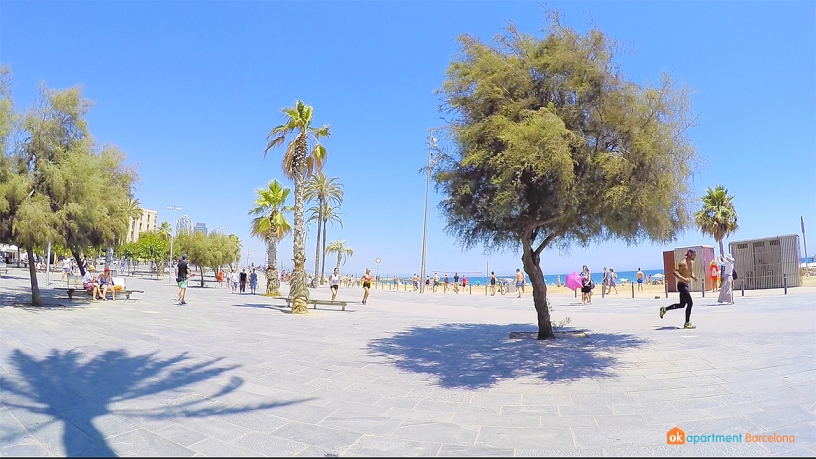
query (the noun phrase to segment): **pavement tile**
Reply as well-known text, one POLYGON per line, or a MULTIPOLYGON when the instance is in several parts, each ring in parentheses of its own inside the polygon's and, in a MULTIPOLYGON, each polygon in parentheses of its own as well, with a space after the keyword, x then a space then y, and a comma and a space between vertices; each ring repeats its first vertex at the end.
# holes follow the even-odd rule
POLYGON ((324 427, 345 431, 385 436, 390 435, 403 421, 380 416, 370 416, 346 412, 332 414, 318 424, 324 427))
POLYGON ((331 449, 345 447, 349 446, 356 442, 362 435, 361 433, 353 432, 298 422, 292 422, 281 427, 273 432, 274 436, 310 445, 325 447, 331 449))
POLYGON ((540 416, 532 414, 487 415, 487 413, 465 412, 456 412, 450 422, 461 425, 474 426, 523 427, 535 428, 540 426, 540 416))
POLYGON ((472 446, 476 438, 478 432, 478 428, 470 428, 450 423, 431 423, 412 421, 403 421, 390 436, 393 438, 398 438, 402 439, 435 443, 440 443, 457 444, 467 446, 472 446))
POLYGON ((407 457, 436 456, 443 445, 438 444, 405 440, 372 435, 365 435, 345 451, 344 455, 375 457, 381 456, 394 457, 407 457))
POLYGON ((189 449, 198 454, 210 457, 249 457, 258 456, 257 452, 244 448, 213 438, 208 438, 189 446, 189 449))
POLYGON ((49 450, 47 449, 32 437, 24 437, 25 441, 16 444, 0 446, 0 457, 45 457, 51 454, 49 450))
POLYGON ((558 411, 560 416, 588 415, 592 416, 597 415, 610 415, 614 414, 611 408, 607 405, 567 405, 565 406, 558 406, 558 411))
MULTIPOLYGON (((431 422, 450 422, 454 416, 454 412, 431 411, 427 410, 420 410, 400 408, 391 408, 383 415, 397 419, 407 419, 431 422)), ((464 412, 459 414, 464 416, 464 412)))
POLYGON ((595 448, 589 449, 585 448, 577 449, 565 449, 515 449, 515 457, 600 457, 604 456, 604 450, 600 448, 595 448))
POLYGON ((649 425, 648 424, 641 414, 632 414, 628 415, 614 415, 610 416, 606 415, 594 416, 597 426, 602 428, 604 427, 645 426, 649 425))
POLYGON ((514 450, 510 448, 491 448, 455 445, 443 444, 437 456, 446 457, 512 457, 514 454, 514 450))
POLYGON ((537 428, 486 427, 482 427, 476 441, 476 446, 503 448, 530 449, 552 448, 556 449, 563 448, 567 449, 576 447, 569 429, 563 428, 549 428, 545 429, 537 428))
POLYGON ((186 447, 210 437, 178 424, 175 424, 152 432, 166 439, 186 447))
POLYGON ((583 415, 571 415, 567 416, 540 416, 540 427, 544 428, 563 427, 597 427, 598 424, 593 416, 583 415))
POLYGON ((139 429, 134 431, 129 432, 110 438, 106 440, 110 448, 119 456, 169 456, 186 457, 194 455, 194 451, 162 437, 152 432, 149 432, 143 429, 139 429))
POLYGON ((558 407, 549 405, 505 405, 501 407, 500 415, 524 415, 547 416, 558 416, 558 407))

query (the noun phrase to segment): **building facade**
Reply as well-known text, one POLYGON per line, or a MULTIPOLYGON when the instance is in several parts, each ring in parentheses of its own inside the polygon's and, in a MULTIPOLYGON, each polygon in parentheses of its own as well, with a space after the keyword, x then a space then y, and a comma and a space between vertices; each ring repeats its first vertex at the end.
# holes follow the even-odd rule
POLYGON ((177 222, 176 231, 176 235, 183 233, 189 233, 193 231, 192 222, 188 215, 185 214, 180 217, 177 222))
POLYGON ((205 223, 196 223, 194 228, 194 232, 197 233, 203 233, 206 237, 207 233, 207 228, 205 223))
POLYGON ((136 220, 129 218, 127 235, 126 236, 126 242, 135 242, 139 240, 139 236, 141 232, 155 231, 157 227, 157 212, 154 210, 146 209, 142 209, 142 214, 140 219, 136 220))

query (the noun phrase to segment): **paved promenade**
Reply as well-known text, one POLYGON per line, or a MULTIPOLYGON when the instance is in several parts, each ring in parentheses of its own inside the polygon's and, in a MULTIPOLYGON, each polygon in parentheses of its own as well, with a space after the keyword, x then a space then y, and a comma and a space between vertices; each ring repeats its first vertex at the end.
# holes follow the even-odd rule
MULTIPOLYGON (((816 287, 746 293, 735 305, 717 305, 713 296, 694 296, 693 330, 683 330, 683 312, 670 310, 661 321, 657 307, 676 301, 676 295, 633 299, 623 291, 582 307, 571 295, 552 295, 553 320, 572 319, 566 330, 585 330, 587 337, 567 337, 545 342, 507 339, 511 331, 535 331, 535 314, 529 292, 526 297, 412 293, 373 289, 367 305, 359 305, 362 289, 341 289, 338 299, 357 301, 344 311, 329 306, 299 317, 288 313, 285 303, 259 296, 230 294, 225 288, 189 288, 187 306, 174 305, 175 288, 165 279, 128 278, 128 287, 146 290, 130 301, 100 302, 67 299, 65 294, 43 286, 46 308, 19 307, 31 297, 26 270, 12 269, 0 281, 0 446, 1 456, 197 456, 540 456, 544 455, 639 456, 782 455, 816 456, 816 287), (795 436, 791 443, 746 442, 747 434, 795 436), (685 432, 686 445, 667 445, 667 432, 676 426, 685 432), (742 442, 710 442, 710 435, 742 435, 742 442)), ((312 298, 330 298, 328 288, 312 290, 312 298)))

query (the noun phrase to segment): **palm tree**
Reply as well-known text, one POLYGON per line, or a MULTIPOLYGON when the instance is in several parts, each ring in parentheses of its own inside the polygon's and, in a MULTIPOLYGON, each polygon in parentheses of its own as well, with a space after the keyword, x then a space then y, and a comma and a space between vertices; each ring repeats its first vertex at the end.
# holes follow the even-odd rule
POLYGON ((314 275, 312 287, 316 286, 317 279, 323 280, 323 274, 318 278, 318 269, 320 265, 320 260, 321 234, 323 234, 322 247, 326 245, 325 236, 325 230, 321 231, 326 219, 323 214, 323 210, 330 204, 341 204, 343 200, 342 184, 339 183, 337 177, 328 177, 321 171, 316 172, 318 173, 313 174, 305 184, 304 196, 306 200, 312 201, 316 201, 318 211, 317 222, 317 233, 315 254, 316 254, 314 275))
POLYGON ((282 213, 291 209, 284 204, 291 190, 282 186, 276 179, 268 183, 267 188, 256 189, 257 196, 255 200, 253 209, 249 211, 249 215, 254 216, 251 223, 250 234, 264 240, 267 247, 267 266, 265 274, 267 279, 266 296, 280 296, 280 284, 276 265, 277 255, 277 242, 291 231, 291 227, 282 213))
POLYGON ((143 211, 140 205, 139 199, 129 198, 125 204, 125 212, 128 217, 135 221, 140 219, 143 215, 143 211))
MULTIPOLYGON (((339 217, 344 214, 335 211, 339 209, 339 205, 335 206, 330 206, 327 202, 321 207, 316 204, 308 209, 309 215, 307 222, 318 221, 318 231, 323 231, 317 233, 317 240, 319 244, 322 242, 323 251, 320 253, 324 253, 321 276, 320 277, 322 282, 325 275, 325 254, 327 223, 339 223, 342 228, 342 221, 339 217)), ((317 277, 317 272, 314 276, 317 277)), ((318 247, 320 250, 320 245, 318 247)))
POLYGON ((157 228, 157 232, 164 236, 165 239, 169 238, 172 231, 172 229, 170 225, 167 221, 162 221, 159 227, 157 228))
POLYGON ((345 264, 345 262, 349 257, 353 255, 353 250, 349 247, 345 246, 345 240, 337 240, 328 244, 325 249, 325 254, 332 253, 337 253, 337 263, 335 268, 339 270, 341 263, 345 264))
POLYGON ((294 134, 294 138, 288 143, 282 161, 283 174, 294 181, 294 219, 293 242, 293 267, 290 282, 290 297, 293 313, 306 313, 309 296, 305 273, 305 255, 303 235, 304 229, 304 182, 315 170, 320 171, 326 156, 325 147, 319 143, 321 138, 326 138, 331 134, 328 124, 317 128, 311 126, 313 108, 296 99, 294 106, 281 109, 286 118, 284 123, 273 128, 267 136, 268 142, 264 152, 264 156, 272 149, 283 144, 288 134, 294 134))
POLYGON ((729 196, 727 190, 721 185, 717 185, 715 189, 707 188, 706 194, 701 198, 702 202, 702 208, 694 214, 695 223, 699 228, 703 234, 712 236, 718 242, 720 255, 724 255, 723 240, 734 232, 739 228, 737 222, 738 219, 732 202, 733 196, 729 196))

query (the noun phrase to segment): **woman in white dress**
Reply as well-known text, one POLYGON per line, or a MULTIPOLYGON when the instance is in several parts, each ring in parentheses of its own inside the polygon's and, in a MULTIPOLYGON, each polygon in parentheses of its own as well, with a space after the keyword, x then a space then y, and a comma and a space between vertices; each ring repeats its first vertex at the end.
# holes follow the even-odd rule
POLYGON ((722 255, 718 255, 717 262, 724 267, 721 272, 722 276, 722 280, 718 299, 718 303, 725 303, 734 304, 733 295, 733 281, 732 276, 735 260, 731 254, 727 254, 724 259, 722 255))

